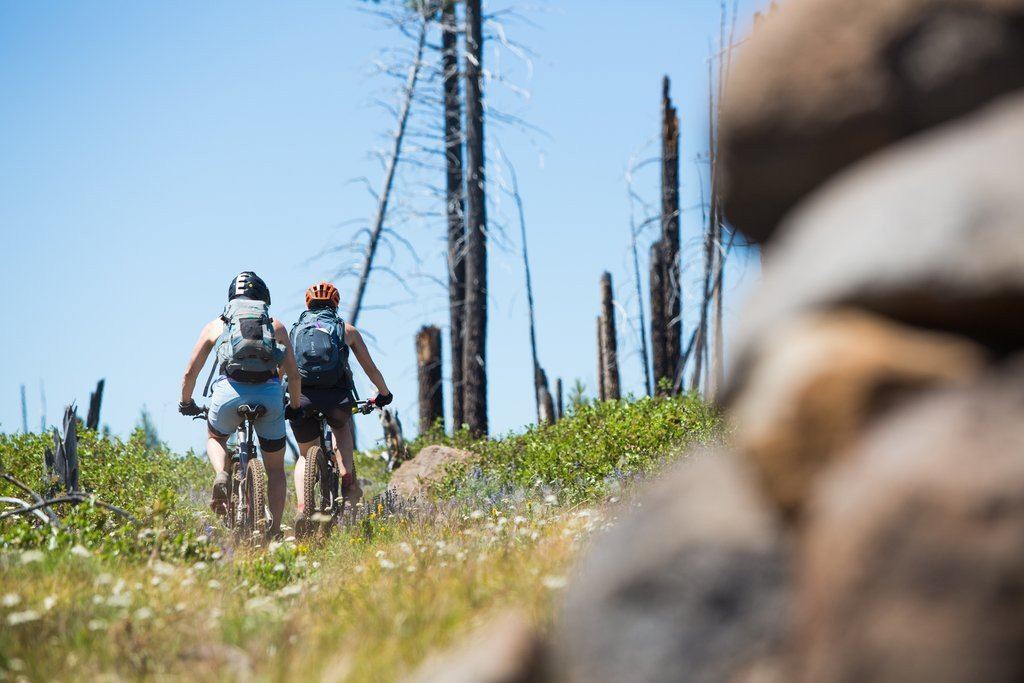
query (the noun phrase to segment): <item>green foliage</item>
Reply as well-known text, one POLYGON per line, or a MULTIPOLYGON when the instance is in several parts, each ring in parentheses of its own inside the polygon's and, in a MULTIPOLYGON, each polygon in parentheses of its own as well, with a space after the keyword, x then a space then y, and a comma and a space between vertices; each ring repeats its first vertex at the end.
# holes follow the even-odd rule
POLYGON ((610 483, 619 478, 648 471, 674 450, 693 443, 706 443, 716 436, 720 421, 713 409, 695 394, 679 397, 660 397, 598 402, 578 402, 570 408, 565 418, 553 425, 532 427, 522 434, 461 445, 481 455, 475 467, 455 468, 437 490, 440 495, 451 496, 471 490, 489 489, 494 493, 515 488, 556 492, 564 503, 575 504, 601 495, 610 483))
MULTIPOLYGON (((0 521, 0 548, 69 548, 80 544, 109 556, 149 558, 153 554, 164 557, 203 558, 211 552, 206 544, 198 540, 201 524, 193 498, 204 496, 210 477, 208 464, 193 456, 177 457, 158 443, 154 447, 148 435, 140 429, 126 442, 103 437, 92 431, 80 430, 78 447, 81 487, 101 500, 126 510, 142 522, 141 529, 109 511, 88 503, 59 507, 64 528, 58 533, 24 515, 0 521)), ((0 461, 5 470, 38 491, 45 491, 49 485, 44 481, 43 450, 50 442, 47 435, 0 435, 0 461)), ((25 494, 7 481, 0 481, 0 495, 24 498, 25 494)))

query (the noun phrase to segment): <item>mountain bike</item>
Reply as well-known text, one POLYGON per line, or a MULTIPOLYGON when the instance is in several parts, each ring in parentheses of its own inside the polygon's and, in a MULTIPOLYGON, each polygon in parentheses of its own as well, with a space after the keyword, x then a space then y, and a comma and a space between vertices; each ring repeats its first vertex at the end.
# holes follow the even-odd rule
MULTIPOLYGON (((316 418, 320 423, 319 443, 307 452, 302 486, 303 490, 304 510, 296 525, 297 532, 301 534, 307 533, 315 528, 315 523, 325 524, 334 522, 343 511, 344 502, 340 489, 340 474, 334 455, 331 429, 324 414, 315 408, 306 408, 307 416, 316 418)), ((370 414, 376 407, 371 400, 355 402, 351 409, 352 414, 370 414)), ((355 478, 354 468, 352 474, 355 478)))
MULTIPOLYGON (((226 468, 229 483, 227 500, 223 509, 217 511, 228 528, 233 530, 239 539, 262 542, 272 520, 268 504, 266 469, 258 454, 254 430, 254 423, 267 412, 264 405, 247 403, 239 406, 236 411, 243 419, 237 430, 237 448, 230 452, 226 468)), ((193 419, 207 419, 208 407, 202 407, 202 412, 193 419)))

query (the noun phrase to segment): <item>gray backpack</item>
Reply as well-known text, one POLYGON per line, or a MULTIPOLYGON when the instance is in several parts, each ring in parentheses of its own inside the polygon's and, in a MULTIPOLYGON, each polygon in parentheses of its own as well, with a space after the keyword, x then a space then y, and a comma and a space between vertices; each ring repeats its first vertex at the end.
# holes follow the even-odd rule
POLYGON ((267 304, 259 300, 235 299, 227 304, 221 317, 225 325, 219 344, 217 353, 221 374, 238 381, 253 383, 263 382, 277 375, 278 368, 285 355, 284 347, 276 342, 267 304))

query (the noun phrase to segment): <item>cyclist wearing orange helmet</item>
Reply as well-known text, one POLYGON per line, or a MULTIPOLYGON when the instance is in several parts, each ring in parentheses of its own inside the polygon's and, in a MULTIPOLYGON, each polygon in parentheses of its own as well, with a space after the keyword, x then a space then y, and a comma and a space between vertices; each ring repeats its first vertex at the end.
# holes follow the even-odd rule
POLYGON ((319 425, 310 407, 324 415, 333 434, 334 456, 341 474, 342 493, 349 499, 358 499, 360 493, 354 474, 353 457, 354 445, 350 427, 351 407, 354 402, 352 374, 347 360, 350 350, 378 392, 372 403, 382 407, 389 404, 393 397, 357 329, 340 318, 337 312, 340 296, 336 286, 327 282, 317 282, 305 292, 306 309, 292 328, 290 336, 302 382, 302 391, 299 414, 289 416, 289 421, 299 445, 300 455, 295 468, 295 481, 300 515, 304 508, 302 484, 307 454, 310 448, 318 445, 319 425))

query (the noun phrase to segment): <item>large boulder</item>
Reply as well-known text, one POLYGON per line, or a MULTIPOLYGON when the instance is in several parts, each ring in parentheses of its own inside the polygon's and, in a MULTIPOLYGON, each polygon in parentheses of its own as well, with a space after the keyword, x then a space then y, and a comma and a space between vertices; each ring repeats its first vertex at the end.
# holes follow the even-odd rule
POLYGON ((441 445, 431 445, 423 448, 410 460, 404 462, 391 476, 387 487, 403 497, 411 499, 423 496, 431 485, 442 480, 449 466, 468 462, 476 456, 472 452, 441 445))
POLYGON ((854 681, 1007 682, 1024 680, 1024 422, 1024 366, 1020 365, 969 389, 947 390, 895 414, 821 483, 808 517, 796 594, 801 681, 819 683, 854 681))
POLYGON ((571 683, 660 683, 664 681, 709 681, 773 680, 780 667, 777 657, 786 615, 787 560, 776 520, 760 499, 741 463, 731 455, 720 453, 691 456, 658 480, 640 499, 639 506, 596 542, 584 558, 577 578, 570 586, 562 618, 553 640, 553 668, 557 681, 571 683))
POLYGON ((785 326, 763 341, 765 350, 750 371, 744 390, 737 398, 731 414, 735 429, 735 446, 754 463, 769 497, 790 518, 798 516, 817 476, 863 435, 872 422, 912 396, 941 384, 964 382, 982 372, 987 356, 982 348, 962 338, 910 328, 870 314, 847 310, 811 315, 785 326))
POLYGON ((731 223, 757 242, 768 238, 790 208, 830 176, 859 159, 906 136, 967 113, 1003 93, 1024 87, 1024 0, 788 0, 762 21, 740 50, 731 71, 722 107, 720 151, 725 212, 731 223))
POLYGON ((740 322, 736 350, 737 361, 725 399, 735 396, 773 331, 808 313, 843 306, 863 309, 915 326, 963 334, 1001 352, 1024 346, 1024 199, 1020 179, 1024 177, 1024 97, 1017 94, 957 123, 923 134, 869 158, 809 199, 790 218, 765 268, 762 285, 751 298, 740 322))

